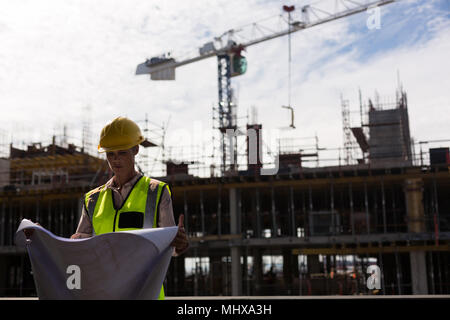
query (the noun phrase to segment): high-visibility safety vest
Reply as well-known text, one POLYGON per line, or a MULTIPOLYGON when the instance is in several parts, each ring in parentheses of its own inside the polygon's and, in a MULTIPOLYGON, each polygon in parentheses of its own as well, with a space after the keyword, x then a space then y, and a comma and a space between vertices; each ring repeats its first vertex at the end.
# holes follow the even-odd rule
MULTIPOLYGON (((169 187, 163 182, 159 182, 158 187, 153 190, 150 187, 150 178, 143 176, 138 179, 120 208, 115 208, 112 190, 103 186, 99 187, 88 192, 85 196, 85 207, 91 220, 93 228, 93 235, 99 235, 104 233, 139 229, 146 228, 157 228, 160 198, 165 189, 171 194, 169 187)), ((164 300, 164 288, 162 287, 158 300, 164 300)))

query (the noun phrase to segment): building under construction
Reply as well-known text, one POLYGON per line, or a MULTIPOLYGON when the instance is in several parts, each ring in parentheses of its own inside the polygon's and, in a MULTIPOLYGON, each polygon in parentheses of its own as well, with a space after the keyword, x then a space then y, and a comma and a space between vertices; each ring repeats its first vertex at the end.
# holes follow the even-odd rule
MULTIPOLYGON (((181 214, 185 214, 185 226, 190 238, 190 248, 183 256, 172 259, 165 283, 167 296, 315 295, 394 294, 450 294, 450 195, 449 148, 433 148, 425 142, 420 143, 418 153, 410 136, 406 95, 402 92, 388 109, 370 101, 360 126, 351 128, 348 119, 348 105, 343 100, 344 146, 338 164, 323 166, 311 165, 311 158, 319 153, 279 149, 279 169, 275 175, 260 175, 264 164, 247 161, 246 169, 208 178, 190 174, 190 164, 167 163, 167 174, 158 178, 171 186, 175 220, 181 214), (373 291, 366 286, 368 265, 377 265, 381 271, 381 289, 373 291)), ((54 143, 48 146, 30 145, 27 150, 20 150, 11 145, 9 158, 1 159, 0 226, 0 296, 37 296, 27 252, 14 245, 14 234, 23 217, 37 222, 58 236, 68 237, 75 232, 81 211, 82 199, 85 192, 107 181, 112 175, 105 160, 94 157, 73 146, 61 147, 54 143)), ((251 124, 246 128, 261 129, 260 124, 251 124)))

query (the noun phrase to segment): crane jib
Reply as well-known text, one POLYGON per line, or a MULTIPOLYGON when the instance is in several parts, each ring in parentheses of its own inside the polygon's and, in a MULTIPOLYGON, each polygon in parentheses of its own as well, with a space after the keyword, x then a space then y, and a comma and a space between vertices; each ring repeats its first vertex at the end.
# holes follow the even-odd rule
MULTIPOLYGON (((333 14, 328 15, 326 18, 319 19, 310 23, 299 21, 295 21, 291 23, 288 29, 255 39, 242 44, 237 45, 233 47, 226 47, 211 51, 202 51, 200 55, 177 62, 173 58, 166 62, 162 61, 153 66, 148 66, 146 62, 138 65, 136 71, 136 75, 145 74, 153 74, 165 70, 169 70, 173 72, 175 68, 212 57, 230 53, 234 47, 240 46, 244 48, 263 42, 316 26, 368 10, 369 8, 378 7, 398 1, 399 0, 384 0, 380 1, 374 1, 349 9, 333 14)), ((212 50, 209 45, 207 50, 212 50)))

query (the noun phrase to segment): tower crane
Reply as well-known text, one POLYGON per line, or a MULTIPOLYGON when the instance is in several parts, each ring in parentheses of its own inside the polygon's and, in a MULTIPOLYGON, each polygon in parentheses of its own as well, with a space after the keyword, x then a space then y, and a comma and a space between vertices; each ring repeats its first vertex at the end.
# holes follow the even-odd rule
MULTIPOLYGON (((289 51, 290 49, 290 35, 295 32, 303 30, 365 11, 369 9, 389 4, 399 0, 334 0, 334 10, 330 11, 331 1, 325 1, 329 5, 326 9, 320 6, 324 1, 302 6, 299 13, 295 16, 295 6, 283 6, 283 13, 275 17, 284 21, 286 27, 278 30, 268 26, 270 18, 263 21, 252 23, 241 28, 228 30, 220 36, 200 47, 197 54, 181 59, 175 59, 170 52, 153 57, 138 65, 136 71, 136 75, 150 74, 152 80, 175 80, 175 69, 182 66, 213 57, 217 57, 218 65, 218 110, 219 129, 222 134, 222 174, 229 169, 234 170, 235 160, 227 167, 227 154, 232 154, 236 157, 236 144, 230 140, 228 153, 226 139, 228 129, 237 130, 235 114, 231 84, 231 78, 245 73, 247 68, 247 61, 242 51, 251 46, 287 35, 289 36, 289 51)), ((291 127, 295 128, 293 122, 293 109, 290 103, 290 82, 289 85, 289 105, 283 107, 291 110, 292 122, 291 127)))

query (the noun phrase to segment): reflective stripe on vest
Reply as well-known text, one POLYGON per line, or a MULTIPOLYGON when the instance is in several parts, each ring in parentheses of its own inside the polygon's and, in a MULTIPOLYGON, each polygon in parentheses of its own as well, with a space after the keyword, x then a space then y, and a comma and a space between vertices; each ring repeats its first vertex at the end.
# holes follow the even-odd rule
MULTIPOLYGON (((170 190, 166 183, 160 182, 153 191, 150 187, 150 178, 142 176, 135 184, 120 208, 115 209, 112 190, 103 186, 92 190, 87 193, 85 197, 85 206, 93 226, 93 235, 99 235, 105 233, 111 232, 133 230, 145 228, 156 228, 157 226, 160 199, 165 189, 171 194, 170 190)), ((164 291, 162 286, 159 299, 164 299, 164 291)))

